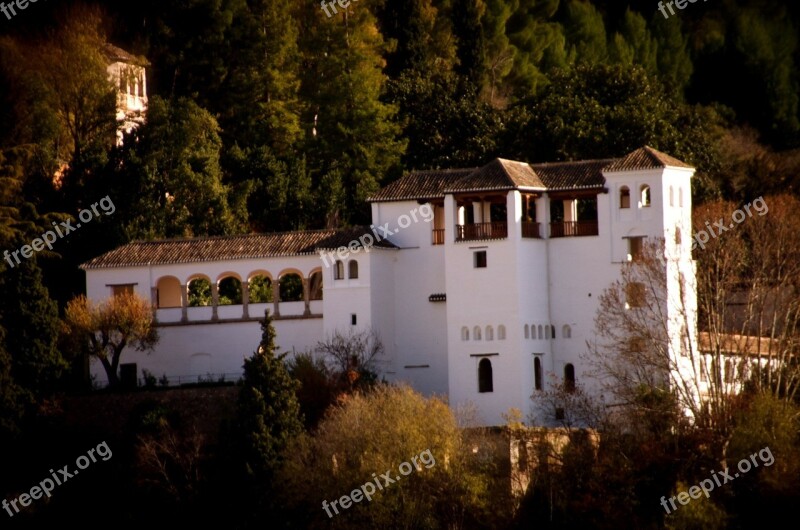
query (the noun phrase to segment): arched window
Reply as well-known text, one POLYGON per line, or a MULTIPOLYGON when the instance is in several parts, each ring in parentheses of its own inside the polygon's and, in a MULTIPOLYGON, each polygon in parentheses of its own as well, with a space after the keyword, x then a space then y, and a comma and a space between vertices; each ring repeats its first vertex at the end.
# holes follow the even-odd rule
POLYGON ((571 328, 569 325, 565 324, 562 328, 562 337, 565 338, 571 338, 571 328))
POLYGON ((344 265, 342 261, 338 259, 335 263, 334 278, 335 280, 339 280, 344 279, 344 265))
POLYGON ((264 303, 273 301, 273 292, 271 279, 265 275, 261 274, 255 276, 250 279, 248 293, 249 291, 249 303, 264 303))
POLYGON ((683 195, 682 188, 679 187, 678 190, 678 205, 679 207, 683 207, 683 195))
POLYGON ((323 277, 321 271, 315 271, 310 275, 309 280, 309 296, 310 300, 323 300, 323 277))
POLYGON ((620 209, 625 209, 630 208, 630 191, 627 186, 623 186, 620 188, 620 192, 619 205, 620 209))
POLYGON ((157 283, 157 308, 178 308, 182 306, 181 286, 179 280, 172 276, 166 276, 159 279, 157 283))
POLYGON ((649 207, 651 204, 651 191, 649 185, 642 185, 640 189, 640 197, 642 207, 649 207))
POLYGON ((242 289, 240 280, 235 277, 230 276, 224 278, 218 282, 218 305, 240 305, 242 302, 242 289))
POLYGON ((288 273, 280 277, 279 282, 279 302, 304 301, 303 284, 302 278, 298 274, 292 273, 288 273))
POLYGON ((499 325, 498 328, 498 340, 505 340, 506 338, 506 329, 504 325, 499 325))
POLYGON ((478 390, 480 393, 493 392, 493 378, 491 361, 487 358, 482 358, 479 363, 478 368, 479 389, 478 390))
POLYGON ((473 331, 473 340, 481 340, 481 328, 478 326, 474 326, 473 331))
POLYGON ((564 390, 567 392, 573 392, 575 389, 575 372, 574 367, 571 363, 567 363, 564 368, 564 390))
POLYGON ((551 326, 547 325, 545 327, 545 339, 550 339, 551 326))
POLYGON ((670 207, 674 206, 674 191, 673 186, 670 186, 669 189, 669 205, 670 207))
POLYGON ((469 341, 469 328, 465 326, 461 328, 461 340, 464 341, 469 341))
POLYGON ((543 329, 542 325, 538 325, 538 339, 542 339, 544 338, 543 333, 543 329))
POLYGON ((539 391, 542 390, 542 369, 540 357, 536 356, 534 358, 534 378, 535 390, 539 391))
POLYGON ((680 245, 682 241, 682 235, 681 231, 679 227, 675 227, 675 243, 676 245, 680 245))
POLYGON ((556 338, 556 330, 555 326, 551 326, 551 338, 554 339, 556 338))
POLYGON ((188 301, 190 307, 209 306, 212 304, 211 283, 208 279, 202 277, 193 279, 188 283, 188 301))
POLYGON ((530 337, 529 325, 525 323, 524 328, 524 337, 525 339, 529 339, 530 337))
POLYGON ((486 339, 487 341, 491 341, 494 340, 494 334, 493 327, 491 326, 487 326, 486 329, 485 333, 486 339))
POLYGON ((350 260, 348 266, 348 273, 349 279, 357 279, 358 277, 358 262, 355 260, 350 260))

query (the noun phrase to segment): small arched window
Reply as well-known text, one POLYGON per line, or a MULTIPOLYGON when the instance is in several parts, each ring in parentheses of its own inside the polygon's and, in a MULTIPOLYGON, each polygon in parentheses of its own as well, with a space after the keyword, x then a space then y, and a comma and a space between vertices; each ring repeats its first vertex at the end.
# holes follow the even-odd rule
POLYGON ((469 328, 465 326, 461 328, 461 340, 464 341, 469 341, 469 328))
POLYGON ((339 280, 344 279, 344 265, 342 261, 338 259, 335 263, 334 278, 335 280, 339 280))
POLYGON ((575 372, 574 367, 571 363, 567 363, 564 368, 564 390, 567 392, 574 392, 575 388, 575 372))
POLYGON ((491 326, 487 326, 486 329, 485 333, 486 339, 487 341, 491 341, 494 340, 494 334, 493 327, 491 326))
POLYGON ((669 189, 669 205, 670 207, 674 206, 674 191, 673 186, 670 186, 669 189))
POLYGON ((545 334, 544 338, 546 339, 550 339, 551 326, 547 325, 545 327, 545 334))
POLYGON ((506 329, 504 325, 499 325, 498 328, 498 340, 505 340, 506 338, 506 329))
POLYGON ((473 331, 473 340, 481 340, 481 328, 478 326, 474 326, 473 331))
POLYGON ((542 325, 538 325, 538 339, 543 339, 544 337, 543 333, 543 329, 542 325))
POLYGON ((530 325, 526 324, 524 326, 524 337, 525 339, 529 339, 530 337, 530 333, 529 326, 530 325))
POLYGON ((630 208, 630 190, 627 186, 623 186, 620 188, 620 192, 619 205, 620 209, 625 209, 630 208))
POLYGON ((679 207, 683 207, 683 193, 682 188, 679 187, 678 190, 678 205, 679 207))
POLYGON ((555 326, 551 326, 551 338, 554 339, 556 338, 556 330, 555 326))
POLYGON ((358 262, 355 260, 350 260, 348 266, 348 273, 349 279, 357 279, 358 277, 358 262))
POLYGON ((565 338, 571 338, 571 328, 569 325, 565 324, 562 328, 562 337, 565 338))
POLYGON ((651 191, 650 186, 646 185, 642 185, 640 189, 640 198, 642 207, 649 207, 651 204, 651 191))
POLYGON ((542 369, 540 357, 536 356, 534 358, 534 384, 535 390, 539 391, 542 390, 542 369))
POLYGON ((479 389, 478 390, 480 393, 493 392, 493 378, 491 361, 487 358, 482 358, 479 363, 478 368, 479 389))
POLYGON ((682 235, 681 231, 679 227, 676 227, 675 232, 675 243, 676 245, 680 245, 682 241, 682 235))

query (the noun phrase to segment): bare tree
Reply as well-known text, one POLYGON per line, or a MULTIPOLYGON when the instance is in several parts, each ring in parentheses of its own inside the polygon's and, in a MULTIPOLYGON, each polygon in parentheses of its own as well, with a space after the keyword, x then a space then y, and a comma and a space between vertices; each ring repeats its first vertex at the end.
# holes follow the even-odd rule
POLYGON ((373 329, 358 331, 354 331, 344 334, 337 330, 325 342, 318 342, 317 350, 325 355, 334 366, 335 370, 346 387, 351 390, 359 384, 368 383, 376 380, 378 375, 378 365, 380 361, 380 357, 384 352, 384 346, 378 334, 373 329))
POLYGON ((622 265, 620 279, 604 290, 595 322, 597 340, 589 345, 588 363, 615 405, 631 411, 646 407, 640 396, 662 393, 672 395, 680 409, 711 434, 718 455, 724 458, 736 406, 736 395, 749 385, 757 392, 770 392, 789 400, 795 396, 800 382, 796 356, 798 335, 800 263, 800 223, 795 217, 800 201, 787 197, 768 198, 770 215, 736 214, 738 205, 719 201, 695 210, 694 230, 707 232, 706 241, 696 249, 694 263, 681 256, 680 233, 674 240, 657 239, 645 245, 639 258, 622 265), (729 228, 712 234, 708 231, 723 225, 729 228), (733 218, 738 224, 728 223, 733 218))

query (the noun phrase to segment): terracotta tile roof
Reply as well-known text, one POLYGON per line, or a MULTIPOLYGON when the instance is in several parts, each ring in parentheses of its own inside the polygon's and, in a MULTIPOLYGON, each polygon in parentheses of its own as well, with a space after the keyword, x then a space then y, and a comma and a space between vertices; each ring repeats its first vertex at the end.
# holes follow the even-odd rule
POLYGON ((668 167, 691 168, 693 167, 677 159, 648 146, 645 146, 617 160, 606 168, 606 171, 629 171, 651 169, 658 169, 668 167))
POLYGON ((413 171, 385 187, 367 200, 373 202, 441 199, 448 193, 520 189, 563 190, 603 188, 605 184, 604 171, 629 171, 670 167, 691 168, 692 166, 645 145, 621 158, 532 164, 498 158, 479 168, 463 169, 413 171))
POLYGON ((530 165, 526 163, 497 158, 482 167, 474 170, 466 176, 446 187, 444 193, 492 190, 507 190, 521 188, 533 188, 544 189, 545 185, 539 178, 530 165))
POLYGON ((532 168, 544 183, 548 190, 580 189, 587 188, 602 188, 605 184, 605 180, 602 174, 603 169, 616 160, 614 159, 593 160, 572 162, 562 162, 533 164, 532 168))
POLYGON ((145 58, 132 55, 128 52, 120 48, 109 43, 105 43, 103 51, 107 59, 112 62, 121 62, 139 65, 142 66, 149 66, 149 62, 145 58))
POLYGON ((371 202, 383 202, 409 200, 445 198, 443 189, 472 172, 475 168, 462 169, 432 170, 413 171, 384 187, 367 200, 371 202))
MULTIPOLYGON (((358 242, 358 237, 371 231, 366 226, 339 230, 325 230, 254 234, 234 236, 220 236, 150 241, 136 241, 117 248, 82 264, 81 269, 93 269, 200 262, 208 261, 261 258, 317 254, 317 249, 332 249, 348 245, 353 241, 358 242)), ((386 239, 374 243, 373 248, 398 248, 386 239)))

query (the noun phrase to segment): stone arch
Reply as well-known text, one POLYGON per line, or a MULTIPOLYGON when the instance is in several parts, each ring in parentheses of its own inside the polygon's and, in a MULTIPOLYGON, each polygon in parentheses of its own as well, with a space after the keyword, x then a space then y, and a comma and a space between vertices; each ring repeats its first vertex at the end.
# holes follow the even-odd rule
POLYGON ((182 298, 181 285, 179 279, 174 276, 169 275, 160 277, 156 283, 156 304, 157 308, 178 308, 182 307, 182 298))

